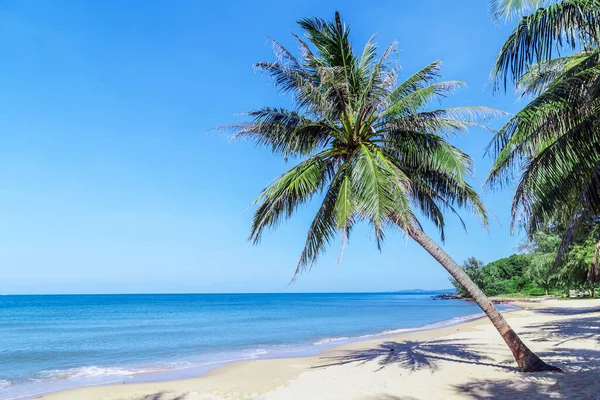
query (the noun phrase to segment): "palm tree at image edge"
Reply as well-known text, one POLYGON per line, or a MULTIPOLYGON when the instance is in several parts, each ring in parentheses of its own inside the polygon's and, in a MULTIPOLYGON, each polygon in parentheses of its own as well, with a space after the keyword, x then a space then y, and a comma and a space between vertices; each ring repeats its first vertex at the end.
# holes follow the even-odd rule
MULTIPOLYGON (((502 85, 506 91, 510 77, 521 96, 532 99, 500 129, 490 146, 489 152, 496 158, 486 183, 491 188, 509 185, 519 176, 512 207, 512 230, 518 220, 531 238, 537 231, 558 224, 565 226, 555 264, 561 265, 564 254, 569 252, 575 232, 600 223, 600 130, 597 117, 600 113, 600 0, 543 1, 539 0, 494 0, 491 5, 497 20, 518 17, 517 25, 501 49, 492 73, 497 91, 502 85)), ((600 275, 600 237, 597 237, 595 250, 589 267, 588 280, 593 286, 600 275)))
POLYGON ((487 297, 471 280, 459 265, 424 232, 413 208, 438 227, 444 241, 445 212, 457 213, 457 208, 469 208, 487 225, 487 212, 477 193, 465 180, 472 172, 473 163, 469 156, 444 139, 478 125, 480 119, 502 114, 485 106, 423 110, 431 100, 443 98, 464 84, 456 81, 438 81, 441 63, 437 61, 425 67, 400 84, 396 83, 398 68, 387 60, 395 51, 395 44, 390 45, 379 58, 372 37, 359 55, 354 53, 349 38, 349 30, 336 11, 334 23, 317 18, 299 20, 306 39, 294 34, 300 48, 300 58, 296 57, 278 42, 272 39, 276 61, 256 63, 256 68, 270 76, 281 93, 292 95, 296 109, 265 107, 248 113, 252 121, 222 127, 232 132, 234 137, 249 139, 288 159, 302 160, 265 188, 257 199, 250 238, 255 243, 259 242, 265 229, 276 226, 317 195, 322 201, 309 230, 294 276, 310 268, 335 237, 341 234, 342 254, 354 226, 361 221, 372 225, 378 248, 382 244, 386 228, 398 227, 418 243, 431 255, 460 283, 493 323, 511 350, 521 371, 559 370, 546 364, 527 348, 487 297))

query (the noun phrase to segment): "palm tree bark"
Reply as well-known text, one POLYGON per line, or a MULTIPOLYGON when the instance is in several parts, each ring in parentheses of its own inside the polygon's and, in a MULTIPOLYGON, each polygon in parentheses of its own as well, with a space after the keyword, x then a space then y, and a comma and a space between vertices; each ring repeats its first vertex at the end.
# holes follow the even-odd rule
POLYGON ((514 331, 489 299, 477 286, 457 263, 442 249, 420 229, 414 227, 406 230, 409 236, 417 242, 445 268, 455 280, 459 282, 463 287, 484 312, 498 331, 512 352, 515 359, 521 372, 555 371, 562 372, 559 368, 548 365, 543 361, 528 348, 514 331))

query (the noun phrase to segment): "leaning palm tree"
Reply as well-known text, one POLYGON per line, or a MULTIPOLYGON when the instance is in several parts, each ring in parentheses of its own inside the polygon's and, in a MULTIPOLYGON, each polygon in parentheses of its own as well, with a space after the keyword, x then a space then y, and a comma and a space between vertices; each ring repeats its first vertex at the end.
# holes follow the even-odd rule
POLYGON ((387 60, 396 47, 393 43, 378 59, 376 45, 370 39, 360 54, 354 52, 349 39, 349 29, 336 13, 334 22, 317 19, 305 19, 298 21, 308 41, 294 34, 300 46, 300 58, 296 57, 275 40, 271 40, 275 50, 276 62, 259 62, 255 67, 271 76, 279 90, 292 95, 294 109, 267 107, 249 113, 250 121, 228 126, 236 138, 248 138, 282 156, 300 161, 267 187, 258 198, 250 238, 255 243, 259 242, 265 229, 274 227, 292 215, 300 205, 318 197, 321 204, 311 225, 294 276, 310 268, 336 236, 340 236, 343 250, 355 225, 364 221, 372 226, 378 247, 383 241, 386 228, 398 227, 430 253, 460 283, 487 315, 507 343, 522 371, 553 370, 528 349, 491 302, 449 255, 423 231, 418 216, 423 216, 433 222, 444 238, 445 210, 456 214, 458 208, 469 208, 486 223, 486 210, 476 192, 465 180, 472 170, 472 160, 463 152, 446 141, 446 137, 478 124, 477 119, 495 115, 496 111, 482 107, 468 107, 432 110, 423 110, 431 100, 444 97, 464 83, 453 81, 439 82, 440 62, 434 62, 397 85, 397 68, 387 60))
MULTIPOLYGON (((489 148, 496 158, 488 179, 488 185, 499 187, 518 179, 512 210, 513 229, 516 222, 520 222, 530 236, 556 222, 567 227, 558 253, 557 262, 561 261, 563 253, 568 250, 575 231, 600 217, 600 85, 600 0, 536 1, 498 0, 493 3, 496 17, 518 15, 531 6, 544 6, 529 14, 522 15, 517 26, 502 48, 493 71, 496 84, 507 83, 511 78, 522 96, 534 99, 503 126, 489 148), (560 50, 572 53, 565 56, 558 56, 560 50)), ((597 256, 590 266, 590 277, 595 279, 598 269, 597 256)))

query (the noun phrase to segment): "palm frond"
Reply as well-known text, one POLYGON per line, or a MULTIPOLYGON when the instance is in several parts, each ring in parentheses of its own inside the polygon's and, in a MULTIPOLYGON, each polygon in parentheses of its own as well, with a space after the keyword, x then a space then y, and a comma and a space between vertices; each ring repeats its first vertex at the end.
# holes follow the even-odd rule
POLYGON ((327 150, 302 162, 282 175, 263 191, 255 201, 259 205, 254 215, 250 238, 255 243, 259 242, 265 228, 274 228, 283 218, 289 218, 300 205, 305 203, 326 186, 331 169, 328 158, 331 154, 331 150, 327 150))
POLYGON ((566 79, 584 71, 598 63, 598 53, 584 51, 573 55, 556 58, 534 65, 516 82, 516 87, 517 91, 521 92, 521 97, 530 96, 538 96, 544 93, 552 83, 556 83, 558 79, 566 79))
POLYGON ((397 118, 402 116, 411 115, 417 112, 434 99, 439 99, 444 98, 460 87, 465 85, 465 82, 455 81, 447 81, 443 82, 438 82, 413 91, 405 96, 399 98, 388 106, 380 115, 380 117, 393 117, 397 118))
MULTIPOLYGON (((291 282, 294 282, 297 276, 301 273, 312 267, 321 253, 325 251, 339 230, 339 200, 340 194, 344 195, 341 191, 346 180, 347 172, 346 167, 340 169, 332 179, 319 209, 316 214, 308 230, 305 244, 291 282)), ((346 225, 345 227, 348 231, 351 226, 346 225)))
POLYGON ((483 121, 506 115, 506 113, 486 107, 477 106, 475 107, 463 107, 449 108, 437 110, 424 111, 411 114, 399 119, 389 119, 376 126, 379 130, 375 133, 384 132, 387 130, 397 131, 410 130, 415 130, 428 133, 455 134, 468 131, 470 127, 482 128, 488 130, 492 130, 486 125, 482 124, 483 121))
POLYGON ((492 0, 491 5, 491 13, 494 20, 498 22, 501 20, 508 20, 526 14, 535 10, 550 2, 546 0, 492 0))
POLYGON ((301 156, 310 154, 318 149, 326 146, 329 141, 338 136, 336 127, 327 126, 324 121, 315 121, 301 115, 296 111, 291 111, 281 108, 267 107, 246 113, 252 117, 253 121, 240 123, 222 127, 220 129, 232 132, 234 139, 252 139, 257 145, 269 147, 273 153, 282 155, 286 159, 291 156, 301 156))
POLYGON ((485 184, 489 186, 501 186, 512 181, 515 176, 515 172, 525 168, 524 163, 542 149, 562 136, 569 138, 573 133, 586 126, 590 129, 586 143, 576 146, 584 150, 593 135, 598 106, 598 97, 595 93, 600 82, 600 67, 596 65, 581 71, 566 71, 548 84, 544 91, 518 113, 499 131, 486 150, 497 157, 485 184))
POLYGON ((404 97, 415 91, 419 90, 428 85, 436 81, 440 77, 441 65, 441 61, 437 60, 415 73, 407 79, 398 85, 395 89, 391 90, 387 97, 387 103, 392 104, 400 98, 404 97))
POLYGON ((568 0, 549 5, 521 18, 517 26, 503 46, 497 58, 492 74, 495 90, 502 81, 506 90, 509 76, 516 80, 520 79, 534 63, 540 63, 550 60, 563 48, 573 50, 579 47, 585 48, 597 45, 600 38, 600 0, 568 0))
POLYGON ((395 214, 398 221, 410 226, 415 218, 410 206, 411 182, 403 171, 395 166, 382 152, 372 146, 362 145, 359 151, 352 169, 352 180, 357 202, 356 208, 359 215, 373 225, 378 246, 380 248, 384 236, 383 232, 391 214, 395 214))
POLYGON ((339 191, 335 206, 336 214, 337 230, 342 232, 342 246, 338 262, 341 263, 346 243, 349 239, 350 232, 355 222, 355 215, 356 211, 355 206, 356 201, 354 200, 355 195, 352 190, 352 184, 350 179, 346 173, 341 178, 341 182, 339 191))

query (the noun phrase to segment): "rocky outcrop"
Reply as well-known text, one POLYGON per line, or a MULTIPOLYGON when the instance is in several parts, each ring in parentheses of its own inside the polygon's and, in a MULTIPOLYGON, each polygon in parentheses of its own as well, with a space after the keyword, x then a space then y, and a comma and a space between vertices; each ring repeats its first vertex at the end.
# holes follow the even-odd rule
POLYGON ((457 294, 440 294, 430 297, 434 300, 440 300, 457 299, 461 299, 465 298, 461 295, 457 294))

